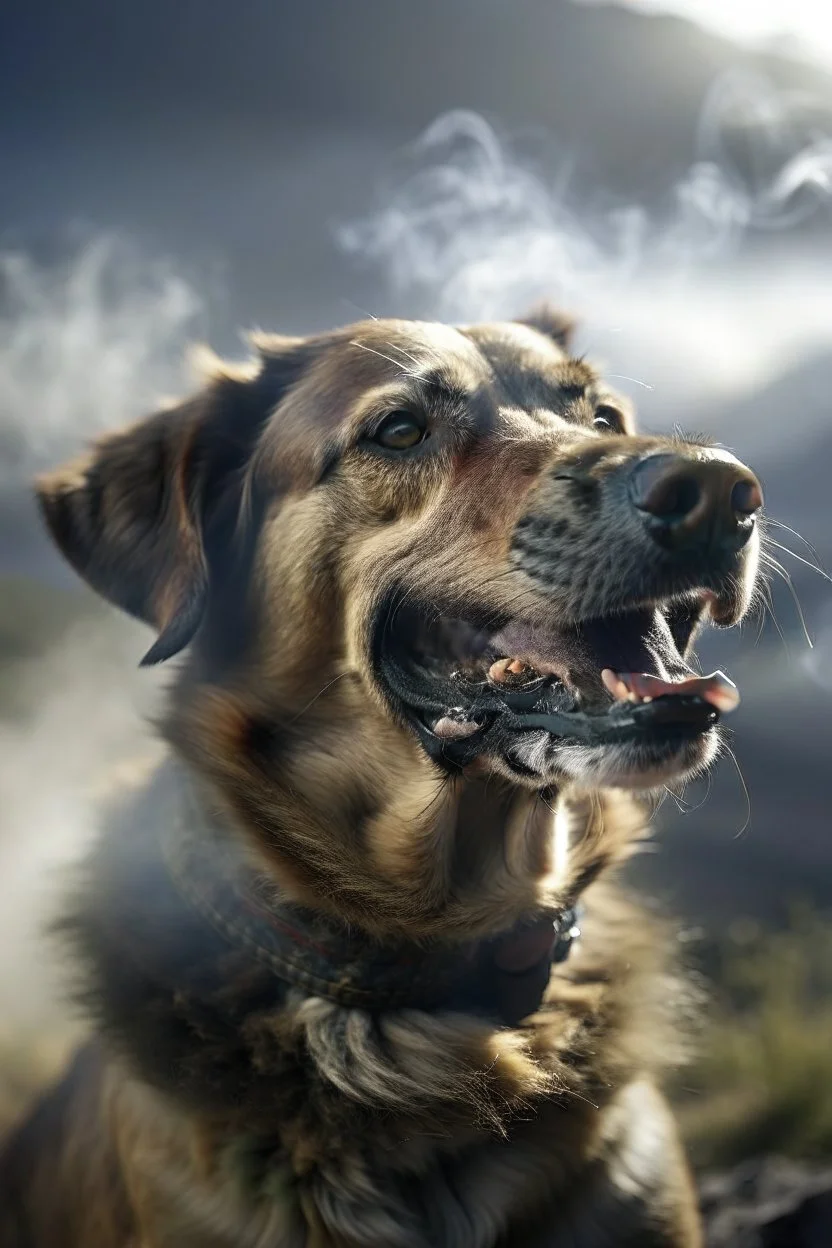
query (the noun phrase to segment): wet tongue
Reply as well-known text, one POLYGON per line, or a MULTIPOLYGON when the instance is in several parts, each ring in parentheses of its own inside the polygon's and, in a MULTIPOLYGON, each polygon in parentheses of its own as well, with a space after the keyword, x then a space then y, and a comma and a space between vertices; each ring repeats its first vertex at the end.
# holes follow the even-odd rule
POLYGON ((733 711, 738 706, 740 699, 738 690, 728 677, 718 671, 706 676, 685 678, 677 681, 670 681, 645 673, 629 672, 616 672, 606 667, 601 674, 604 685, 617 701, 644 701, 668 695, 687 695, 696 696, 709 703, 723 713, 733 711))

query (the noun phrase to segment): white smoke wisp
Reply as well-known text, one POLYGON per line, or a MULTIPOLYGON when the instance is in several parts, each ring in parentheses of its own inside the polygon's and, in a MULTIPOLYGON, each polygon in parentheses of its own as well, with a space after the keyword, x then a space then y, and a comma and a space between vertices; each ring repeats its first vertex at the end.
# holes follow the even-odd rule
POLYGON ((100 803, 129 771, 142 768, 157 752, 146 726, 155 683, 136 671, 136 660, 147 640, 140 626, 127 623, 114 615, 73 627, 51 651, 15 666, 16 702, 31 707, 29 716, 0 721, 0 878, 2 882, 0 958, 0 1042, 4 1032, 41 1032, 53 1017, 63 1017, 50 947, 43 942, 42 931, 67 880, 66 868, 78 859, 96 831, 100 803))
MULTIPOLYGON (((27 1036, 36 1037, 38 1052, 53 1041, 57 1051, 68 1035, 50 946, 39 936, 68 873, 96 829, 102 792, 115 783, 121 768, 136 769, 155 753, 146 724, 158 688, 154 676, 135 667, 148 642, 145 629, 112 610, 70 627, 53 647, 29 660, 3 663, 0 712, 0 1118, 12 1054, 28 1062, 27 1036)), ((77 452, 89 437, 140 416, 171 391, 180 391, 184 380, 183 351, 193 336, 201 304, 186 282, 163 266, 154 266, 119 241, 105 238, 83 248, 64 264, 47 268, 20 254, 0 255, 0 488, 14 492, 28 487, 32 473, 77 452)), ((7 618, 13 622, 14 582, 0 582, 7 618)), ((64 611, 60 591, 55 591, 55 610, 64 611)))
POLYGON ((765 80, 736 72, 717 80, 702 109, 697 158, 658 204, 601 203, 576 185, 567 165, 548 172, 516 158, 482 117, 462 110, 440 117, 406 153, 405 178, 384 190, 375 212, 338 230, 338 241, 347 252, 382 268, 396 297, 415 305, 420 314, 465 321, 515 315, 541 298, 553 299, 580 313, 608 357, 653 366, 652 383, 672 382, 676 394, 740 391, 768 377, 809 349, 832 347, 832 296, 828 279, 810 261, 803 268, 793 252, 780 264, 770 255, 764 280, 740 254, 744 241, 755 232, 785 231, 832 205, 832 120, 825 118, 827 133, 821 132, 819 114, 810 103, 777 93, 765 80))
POLYGON ((737 242, 748 229, 786 231, 808 218, 817 209, 832 202, 832 110, 800 92, 775 89, 763 76, 749 71, 734 70, 717 78, 707 95, 699 119, 697 145, 702 157, 693 168, 694 175, 709 177, 712 190, 698 206, 703 215, 731 221, 737 231, 737 242))
POLYGON ((472 112, 456 111, 440 117, 412 147, 414 170, 399 187, 389 191, 384 206, 364 220, 341 227, 338 236, 344 249, 381 264, 397 294, 427 296, 437 317, 494 317, 537 290, 550 294, 553 280, 557 283, 556 295, 569 299, 572 285, 604 272, 607 258, 591 233, 573 219, 565 201, 534 172, 515 163, 486 121, 472 112))
POLYGON ((0 485, 23 480, 34 471, 78 449, 85 439, 139 416, 166 391, 182 382, 182 349, 192 336, 201 306, 191 287, 167 266, 149 263, 117 237, 104 237, 87 244, 59 266, 45 267, 20 252, 0 253, 0 485))

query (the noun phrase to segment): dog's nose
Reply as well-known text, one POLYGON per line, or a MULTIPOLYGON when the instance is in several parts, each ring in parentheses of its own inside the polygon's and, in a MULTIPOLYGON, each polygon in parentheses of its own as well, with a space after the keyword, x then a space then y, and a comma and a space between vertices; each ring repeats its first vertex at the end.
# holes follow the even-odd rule
POLYGON ((754 528, 755 517, 763 503, 762 489, 755 475, 746 467, 734 459, 711 458, 691 459, 672 454, 656 454, 640 460, 631 471, 629 483, 631 500, 641 515, 652 538, 666 548, 677 549, 698 547, 726 551, 738 551, 748 540, 754 528))

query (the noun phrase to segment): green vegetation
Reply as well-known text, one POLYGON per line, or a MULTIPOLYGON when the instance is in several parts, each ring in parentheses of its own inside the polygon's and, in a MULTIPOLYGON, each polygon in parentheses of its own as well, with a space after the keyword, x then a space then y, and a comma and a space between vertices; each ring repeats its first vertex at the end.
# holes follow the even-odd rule
POLYGON ((708 976, 713 986, 700 1046, 701 1057, 693 1069, 685 1072, 675 1100, 693 1158, 698 1165, 724 1165, 771 1151, 806 1160, 832 1156, 832 921, 800 910, 786 929, 772 932, 749 922, 735 923, 725 941, 713 951, 708 976))

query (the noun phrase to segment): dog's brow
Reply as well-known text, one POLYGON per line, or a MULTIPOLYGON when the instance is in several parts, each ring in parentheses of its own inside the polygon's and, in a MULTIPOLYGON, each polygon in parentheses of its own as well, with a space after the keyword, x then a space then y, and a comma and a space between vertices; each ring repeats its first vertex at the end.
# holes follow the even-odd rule
POLYGON ((573 377, 564 378, 556 375, 538 373, 525 370, 514 374, 502 373, 497 377, 501 389, 515 405, 526 411, 542 408, 547 409, 557 415, 563 415, 564 410, 586 396, 587 386, 573 377))
POLYGON ((467 403, 471 396, 472 390, 457 379, 451 378, 439 368, 434 367, 423 371, 418 371, 413 374, 414 378, 422 388, 430 393, 432 397, 440 397, 448 400, 455 405, 461 405, 467 403))
POLYGON ((577 400, 585 395, 587 386, 570 382, 563 384, 557 383, 552 387, 559 398, 569 401, 577 400))

